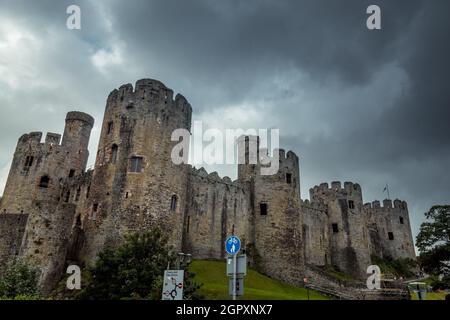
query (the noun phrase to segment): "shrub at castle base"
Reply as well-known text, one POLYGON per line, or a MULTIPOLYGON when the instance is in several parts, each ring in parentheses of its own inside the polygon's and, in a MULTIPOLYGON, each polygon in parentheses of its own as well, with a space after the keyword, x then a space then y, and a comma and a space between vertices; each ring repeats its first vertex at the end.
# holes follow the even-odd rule
MULTIPOLYGON (((107 248, 100 253, 94 265, 87 270, 86 286, 76 298, 81 299, 106 300, 129 299, 149 299, 156 300, 161 298, 162 283, 163 281, 162 276, 165 270, 168 265, 174 265, 176 256, 175 254, 170 252, 167 243, 167 239, 158 228, 148 232, 131 234, 127 236, 123 244, 116 249, 107 248)), ((195 292, 198 286, 188 278, 186 282, 190 284, 185 287, 185 299, 191 299, 195 292)))

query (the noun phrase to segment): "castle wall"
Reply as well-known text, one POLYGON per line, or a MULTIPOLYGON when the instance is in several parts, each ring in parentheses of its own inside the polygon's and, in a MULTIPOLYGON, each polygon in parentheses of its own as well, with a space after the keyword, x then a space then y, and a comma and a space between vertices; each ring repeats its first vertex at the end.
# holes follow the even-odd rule
POLYGON ((372 203, 365 204, 364 209, 369 218, 369 223, 371 226, 371 253, 380 257, 395 259, 402 259, 406 258, 415 259, 414 245, 407 205, 405 201, 395 200, 393 205, 392 200, 384 200, 381 207, 379 200, 372 203))
POLYGON ((215 173, 208 174, 203 168, 197 170, 194 168, 190 171, 188 186, 188 196, 185 216, 184 229, 183 252, 190 253, 197 259, 222 259, 226 257, 224 247, 226 238, 231 235, 234 229, 234 234, 241 238, 241 249, 245 250, 247 244, 251 243, 249 226, 250 212, 249 191, 239 184, 226 177, 222 179, 215 173))
POLYGON ((32 203, 36 209, 29 215, 24 238, 20 252, 20 255, 28 258, 30 262, 40 267, 41 273, 39 280, 42 292, 45 294, 50 292, 59 281, 65 265, 67 249, 69 241, 69 237, 75 213, 75 205, 50 201, 36 201, 32 203))
POLYGON ((0 270, 4 267, 9 260, 19 255, 20 250, 28 218, 28 214, 10 214, 0 213, 0 270))
POLYGON ((344 183, 344 187, 341 187, 341 182, 333 182, 330 187, 325 183, 310 189, 310 196, 312 201, 323 201, 327 206, 329 227, 330 251, 331 264, 343 271, 356 277, 365 277, 367 268, 370 264, 370 246, 369 233, 367 229, 367 216, 363 213, 362 194, 359 184, 355 184, 348 182, 344 183))
POLYGON ((330 241, 329 237, 330 235, 328 217, 327 206, 322 203, 306 200, 301 202, 301 213, 303 217, 303 229, 302 231, 305 256, 305 263, 317 266, 325 266, 326 264, 330 264, 330 249, 329 245, 330 241))

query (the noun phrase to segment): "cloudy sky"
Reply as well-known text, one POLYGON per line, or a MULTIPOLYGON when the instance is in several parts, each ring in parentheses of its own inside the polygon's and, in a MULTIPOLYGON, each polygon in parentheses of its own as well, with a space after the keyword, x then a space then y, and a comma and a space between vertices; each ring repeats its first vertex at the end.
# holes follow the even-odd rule
MULTIPOLYGON (((193 119, 203 121, 207 126, 219 128, 280 128, 281 146, 296 152, 300 156, 302 197, 307 198, 309 188, 317 184, 336 180, 360 182, 366 202, 386 197, 382 190, 389 183, 391 197, 408 201, 415 235, 427 209, 434 204, 450 204, 450 72, 450 2, 445 0, 374 1, 356 0, 334 1, 223 0, 105 1, 34 1, 0 0, 0 195, 3 190, 17 138, 27 131, 62 132, 66 111, 77 110, 89 113, 97 119, 89 150, 95 155, 106 96, 110 91, 125 83, 133 83, 140 78, 155 78, 187 97, 194 109, 193 119), (366 28, 366 9, 371 4, 380 5, 382 12, 382 30, 370 31, 366 28), (66 7, 75 3, 81 7, 81 30, 66 29, 66 7)), ((218 173, 236 178, 236 167, 220 167, 218 173)))

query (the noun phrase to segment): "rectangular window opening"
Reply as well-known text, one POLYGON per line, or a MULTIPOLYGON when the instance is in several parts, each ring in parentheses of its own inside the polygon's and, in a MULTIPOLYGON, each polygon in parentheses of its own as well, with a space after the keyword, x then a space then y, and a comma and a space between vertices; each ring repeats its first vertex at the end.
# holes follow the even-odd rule
POLYGON ((353 200, 349 200, 348 203, 349 209, 354 209, 355 208, 354 201, 353 200))
POLYGON ((292 182, 292 175, 291 173, 287 173, 286 176, 286 183, 291 184, 292 182))
POLYGON ((143 157, 132 157, 130 163, 130 172, 140 173, 142 171, 142 167, 143 157))
POLYGON ((332 227, 333 233, 338 233, 339 232, 338 225, 339 224, 336 223, 332 224, 332 227))
POLYGON ((268 208, 267 203, 260 203, 260 215, 267 215, 268 213, 268 208))
POLYGON ((388 236, 389 240, 394 240, 394 237, 393 232, 388 232, 388 236))

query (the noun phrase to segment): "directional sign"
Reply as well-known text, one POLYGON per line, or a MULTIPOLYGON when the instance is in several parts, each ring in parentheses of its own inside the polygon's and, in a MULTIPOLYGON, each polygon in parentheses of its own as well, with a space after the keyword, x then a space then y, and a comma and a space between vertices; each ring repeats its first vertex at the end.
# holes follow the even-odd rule
POLYGON ((241 242, 239 238, 238 237, 233 235, 233 236, 228 237, 225 243, 225 248, 228 254, 235 255, 239 252, 241 246, 241 242))
POLYGON ((165 270, 164 275, 164 280, 162 294, 162 300, 183 300, 183 290, 184 270, 165 270))

